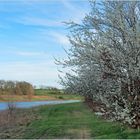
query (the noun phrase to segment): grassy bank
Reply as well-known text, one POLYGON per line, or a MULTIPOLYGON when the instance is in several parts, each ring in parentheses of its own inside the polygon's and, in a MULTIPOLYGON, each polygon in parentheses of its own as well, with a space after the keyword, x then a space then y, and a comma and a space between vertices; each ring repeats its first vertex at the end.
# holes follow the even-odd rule
POLYGON ((62 92, 53 91, 45 89, 35 89, 35 93, 31 98, 27 95, 0 95, 0 100, 1 102, 6 101, 42 101, 47 100, 45 101, 50 100, 80 100, 84 98, 82 97, 77 95, 73 95, 65 94, 62 92))
POLYGON ((35 95, 37 96, 41 96, 39 97, 43 96, 47 96, 51 98, 58 99, 67 100, 72 99, 79 100, 84 98, 78 95, 68 94, 67 94, 62 91, 49 90, 45 89, 36 89, 35 91, 35 95))
MULTIPOLYGON (((59 139, 66 138, 80 138, 82 139, 87 138, 85 139, 92 138, 102 138, 106 139, 115 138, 120 138, 124 139, 129 138, 140 138, 140 131, 136 131, 128 128, 129 127, 123 127, 118 123, 110 122, 102 119, 98 117, 91 112, 88 107, 87 107, 82 103, 74 103, 70 104, 55 105, 47 106, 43 106, 25 110, 20 111, 21 114, 26 112, 30 112, 31 118, 34 118, 30 120, 28 120, 28 124, 23 124, 21 125, 19 124, 14 127, 12 131, 8 130, 5 131, 9 133, 8 138, 34 138, 32 139, 41 138, 61 138, 59 139)), ((4 136, 4 133, 6 133, 1 131, 0 139, 1 137, 2 139, 2 132, 4 136)))

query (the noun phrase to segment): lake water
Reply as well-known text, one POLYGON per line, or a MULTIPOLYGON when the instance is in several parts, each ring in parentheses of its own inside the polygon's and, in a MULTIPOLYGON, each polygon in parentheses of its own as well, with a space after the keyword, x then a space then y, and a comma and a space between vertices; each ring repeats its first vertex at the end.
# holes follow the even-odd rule
MULTIPOLYGON (((14 102, 16 105, 16 107, 21 108, 29 108, 42 105, 49 105, 58 104, 71 103, 80 102, 80 100, 68 100, 62 101, 58 100, 60 101, 39 101, 25 102, 14 102)), ((7 102, 0 102, 0 110, 4 110, 7 109, 7 102)))

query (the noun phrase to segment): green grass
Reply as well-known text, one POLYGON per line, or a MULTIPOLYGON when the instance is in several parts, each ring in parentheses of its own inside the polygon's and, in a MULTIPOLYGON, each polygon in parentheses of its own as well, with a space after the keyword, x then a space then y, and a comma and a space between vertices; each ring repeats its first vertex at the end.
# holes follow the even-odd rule
POLYGON ((35 89, 35 95, 42 96, 46 96, 44 95, 58 99, 60 99, 64 100, 62 99, 67 100, 72 99, 79 100, 83 99, 83 97, 78 95, 68 94, 62 92, 64 91, 59 91, 44 89, 35 89))
POLYGON ((21 109, 20 112, 31 112, 32 116, 33 119, 35 115, 36 117, 29 124, 24 126, 16 127, 14 129, 8 138, 12 138, 35 139, 53 139, 51 138, 58 139, 85 139, 83 138, 90 139, 94 138, 99 139, 131 139, 139 139, 140 137, 140 131, 131 129, 125 126, 123 128, 120 123, 114 122, 110 122, 106 120, 102 119, 89 110, 89 109, 85 104, 81 103, 71 103, 69 104, 53 105, 36 107, 31 109, 21 109), (24 129, 21 128, 23 127, 24 129))
POLYGON ((54 94, 60 94, 64 92, 58 91, 47 89, 35 89, 35 95, 41 95, 45 96, 43 95, 54 94))
POLYGON ((37 114, 41 116, 41 118, 42 119, 33 121, 26 130, 23 136, 23 138, 34 138, 32 139, 41 138, 82 138, 80 139, 89 138, 110 139, 119 139, 136 138, 140 138, 140 131, 133 130, 127 127, 122 127, 119 123, 109 122, 98 117, 93 113, 82 103, 72 103, 74 104, 57 105, 49 106, 45 106, 37 108, 37 114))
POLYGON ((84 97, 77 95, 67 94, 60 90, 61 91, 57 90, 59 91, 55 90, 41 89, 35 89, 35 93, 30 99, 28 95, 0 95, 0 101, 37 101, 52 100, 83 100, 84 98, 84 97))

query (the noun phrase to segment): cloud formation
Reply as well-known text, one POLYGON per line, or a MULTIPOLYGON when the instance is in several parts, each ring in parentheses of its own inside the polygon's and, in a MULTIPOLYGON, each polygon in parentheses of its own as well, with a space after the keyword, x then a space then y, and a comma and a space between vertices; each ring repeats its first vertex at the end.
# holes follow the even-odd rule
POLYGON ((68 32, 63 22, 71 20, 81 24, 81 20, 89 10, 87 2, 83 0, 75 1, 77 0, 31 0, 27 1, 23 0, 18 1, 18 0, 9 1, 9 0, 0 1, 0 22, 1 20, 0 27, 1 31, 0 38, 0 44, 1 48, 0 57, 0 63, 1 67, 0 72, 0 78, 8 80, 24 80, 32 83, 36 85, 44 84, 50 86, 55 86, 59 87, 61 86, 57 83, 58 79, 58 72, 57 67, 54 63, 53 57, 65 58, 66 56, 62 47, 66 48, 70 46, 69 41, 67 37, 68 32))
POLYGON ((37 17, 27 16, 28 17, 23 17, 16 19, 14 19, 15 22, 26 25, 39 26, 48 27, 53 26, 58 27, 63 25, 61 21, 51 20, 44 18, 37 17))
POLYGON ((29 52, 25 51, 27 52, 21 51, 17 51, 19 52, 14 52, 14 54, 22 56, 38 56, 47 55, 45 53, 41 52, 29 52))
POLYGON ((60 86, 57 82, 59 81, 58 76, 58 72, 56 67, 52 60, 48 61, 35 63, 23 62, 17 62, 5 63, 7 64, 0 63, 0 64, 2 68, 0 70, 0 75, 1 79, 12 80, 19 80, 31 82, 32 84, 39 85, 50 85, 60 87, 60 86))

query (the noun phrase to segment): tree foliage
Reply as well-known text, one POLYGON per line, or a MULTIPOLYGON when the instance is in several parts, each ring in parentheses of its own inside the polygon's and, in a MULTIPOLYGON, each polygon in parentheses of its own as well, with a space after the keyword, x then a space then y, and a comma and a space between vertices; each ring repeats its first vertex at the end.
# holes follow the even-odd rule
POLYGON ((81 24, 77 24, 73 22, 67 23, 70 30, 71 35, 69 36, 69 40, 71 44, 71 47, 67 53, 69 58, 60 63, 63 66, 71 69, 72 74, 68 73, 65 74, 65 78, 61 79, 62 85, 66 88, 67 92, 72 93, 77 93, 82 95, 88 97, 105 104, 106 107, 110 108, 111 112, 110 115, 113 119, 122 121, 129 124, 134 127, 138 128, 140 125, 140 1, 105 1, 97 2, 91 1, 91 11, 83 20, 81 24))
POLYGON ((34 93, 34 91, 33 87, 30 83, 26 82, 22 81, 24 82, 14 81, 8 81, 0 80, 0 95, 28 95, 31 99, 31 97, 34 93))

